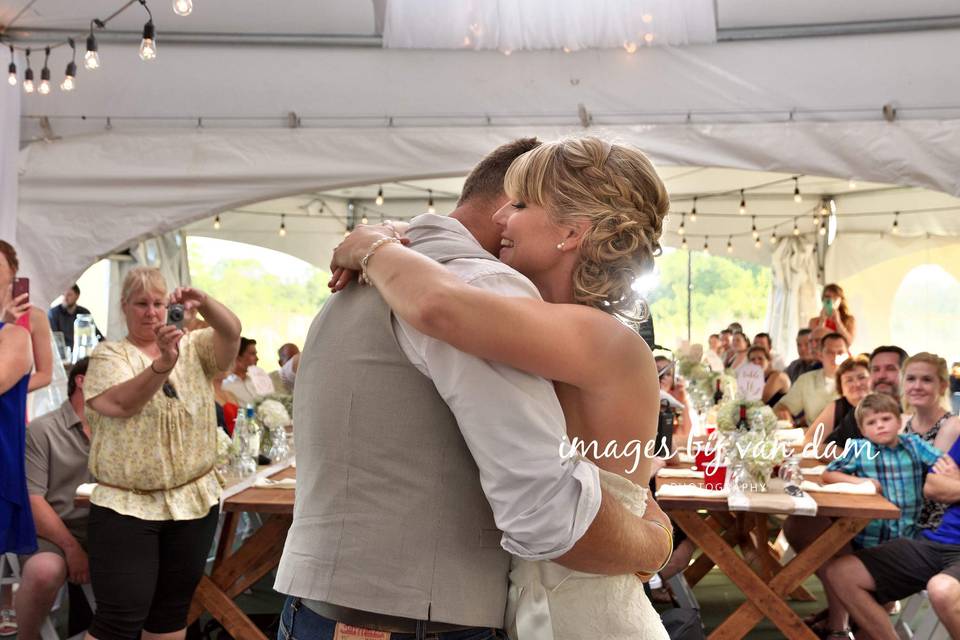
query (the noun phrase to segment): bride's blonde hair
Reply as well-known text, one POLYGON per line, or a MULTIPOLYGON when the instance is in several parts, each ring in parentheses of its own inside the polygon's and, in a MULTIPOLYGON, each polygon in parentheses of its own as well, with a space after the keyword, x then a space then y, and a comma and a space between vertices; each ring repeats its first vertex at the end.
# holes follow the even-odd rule
POLYGON ((579 244, 579 260, 573 274, 575 302, 627 317, 634 315, 644 304, 631 285, 637 277, 652 270, 654 257, 660 253, 659 241, 663 220, 669 210, 669 198, 664 185, 646 156, 637 150, 591 137, 581 137, 544 144, 518 157, 511 165, 505 177, 504 188, 510 198, 544 207, 554 224, 563 227, 585 220, 590 224, 579 244))

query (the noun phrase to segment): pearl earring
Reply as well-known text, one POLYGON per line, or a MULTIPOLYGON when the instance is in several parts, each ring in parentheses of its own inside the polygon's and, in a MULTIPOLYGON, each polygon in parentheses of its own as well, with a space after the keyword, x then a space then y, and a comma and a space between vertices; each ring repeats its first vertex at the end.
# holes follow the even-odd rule
POLYGON ((561 251, 563 250, 565 242, 560 242, 562 243, 557 244, 557 249, 561 251))

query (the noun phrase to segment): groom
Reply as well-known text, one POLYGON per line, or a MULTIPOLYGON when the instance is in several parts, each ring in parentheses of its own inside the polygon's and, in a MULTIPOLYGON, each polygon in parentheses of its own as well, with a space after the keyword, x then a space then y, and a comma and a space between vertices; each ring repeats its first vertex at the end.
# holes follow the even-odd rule
MULTIPOLYGON (((564 417, 550 381, 471 356, 421 334, 393 316, 375 288, 351 285, 328 301, 312 325, 302 353, 294 399, 298 477, 294 515, 274 588, 288 596, 278 637, 311 640, 390 637, 390 633, 456 639, 476 638, 483 628, 500 638, 506 599, 511 554, 531 560, 550 559, 577 570, 608 574, 651 572, 663 563, 661 527, 637 517, 600 489, 597 467, 586 461, 558 455, 565 430, 564 417)), ((470 284, 506 295, 540 298, 531 282, 495 259, 501 238, 491 216, 508 200, 502 189, 504 175, 513 159, 540 144, 530 137, 501 146, 480 162, 467 178, 457 209, 448 217, 426 214, 414 219, 407 232, 412 248, 439 261, 470 284)), ((667 522, 659 508, 648 508, 646 518, 667 522)))

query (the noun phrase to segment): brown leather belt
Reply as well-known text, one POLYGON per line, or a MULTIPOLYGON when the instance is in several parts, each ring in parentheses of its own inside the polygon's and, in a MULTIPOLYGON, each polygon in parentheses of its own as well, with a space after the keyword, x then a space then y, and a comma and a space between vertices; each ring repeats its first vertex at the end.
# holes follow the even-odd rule
POLYGON ((156 493, 175 490, 184 487, 205 477, 215 469, 215 465, 209 468, 199 475, 185 482, 169 488, 147 489, 138 489, 114 485, 97 479, 97 484, 107 487, 130 492, 139 495, 150 495, 156 493))
POLYGON ((419 622, 423 625, 422 629, 424 633, 441 633, 468 630, 474 627, 431 621, 419 621, 413 619, 363 611, 313 600, 301 600, 303 605, 318 615, 348 625, 383 632, 413 634, 418 632, 417 626, 419 622))

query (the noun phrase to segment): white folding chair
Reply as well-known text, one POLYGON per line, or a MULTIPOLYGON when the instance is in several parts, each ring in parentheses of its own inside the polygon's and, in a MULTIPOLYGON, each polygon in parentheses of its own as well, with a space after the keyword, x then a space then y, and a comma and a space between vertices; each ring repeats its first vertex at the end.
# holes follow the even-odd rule
POLYGON ((908 599, 904 605, 895 625, 895 631, 902 640, 948 640, 950 635, 939 620, 930 602, 926 591, 921 591, 908 599))

